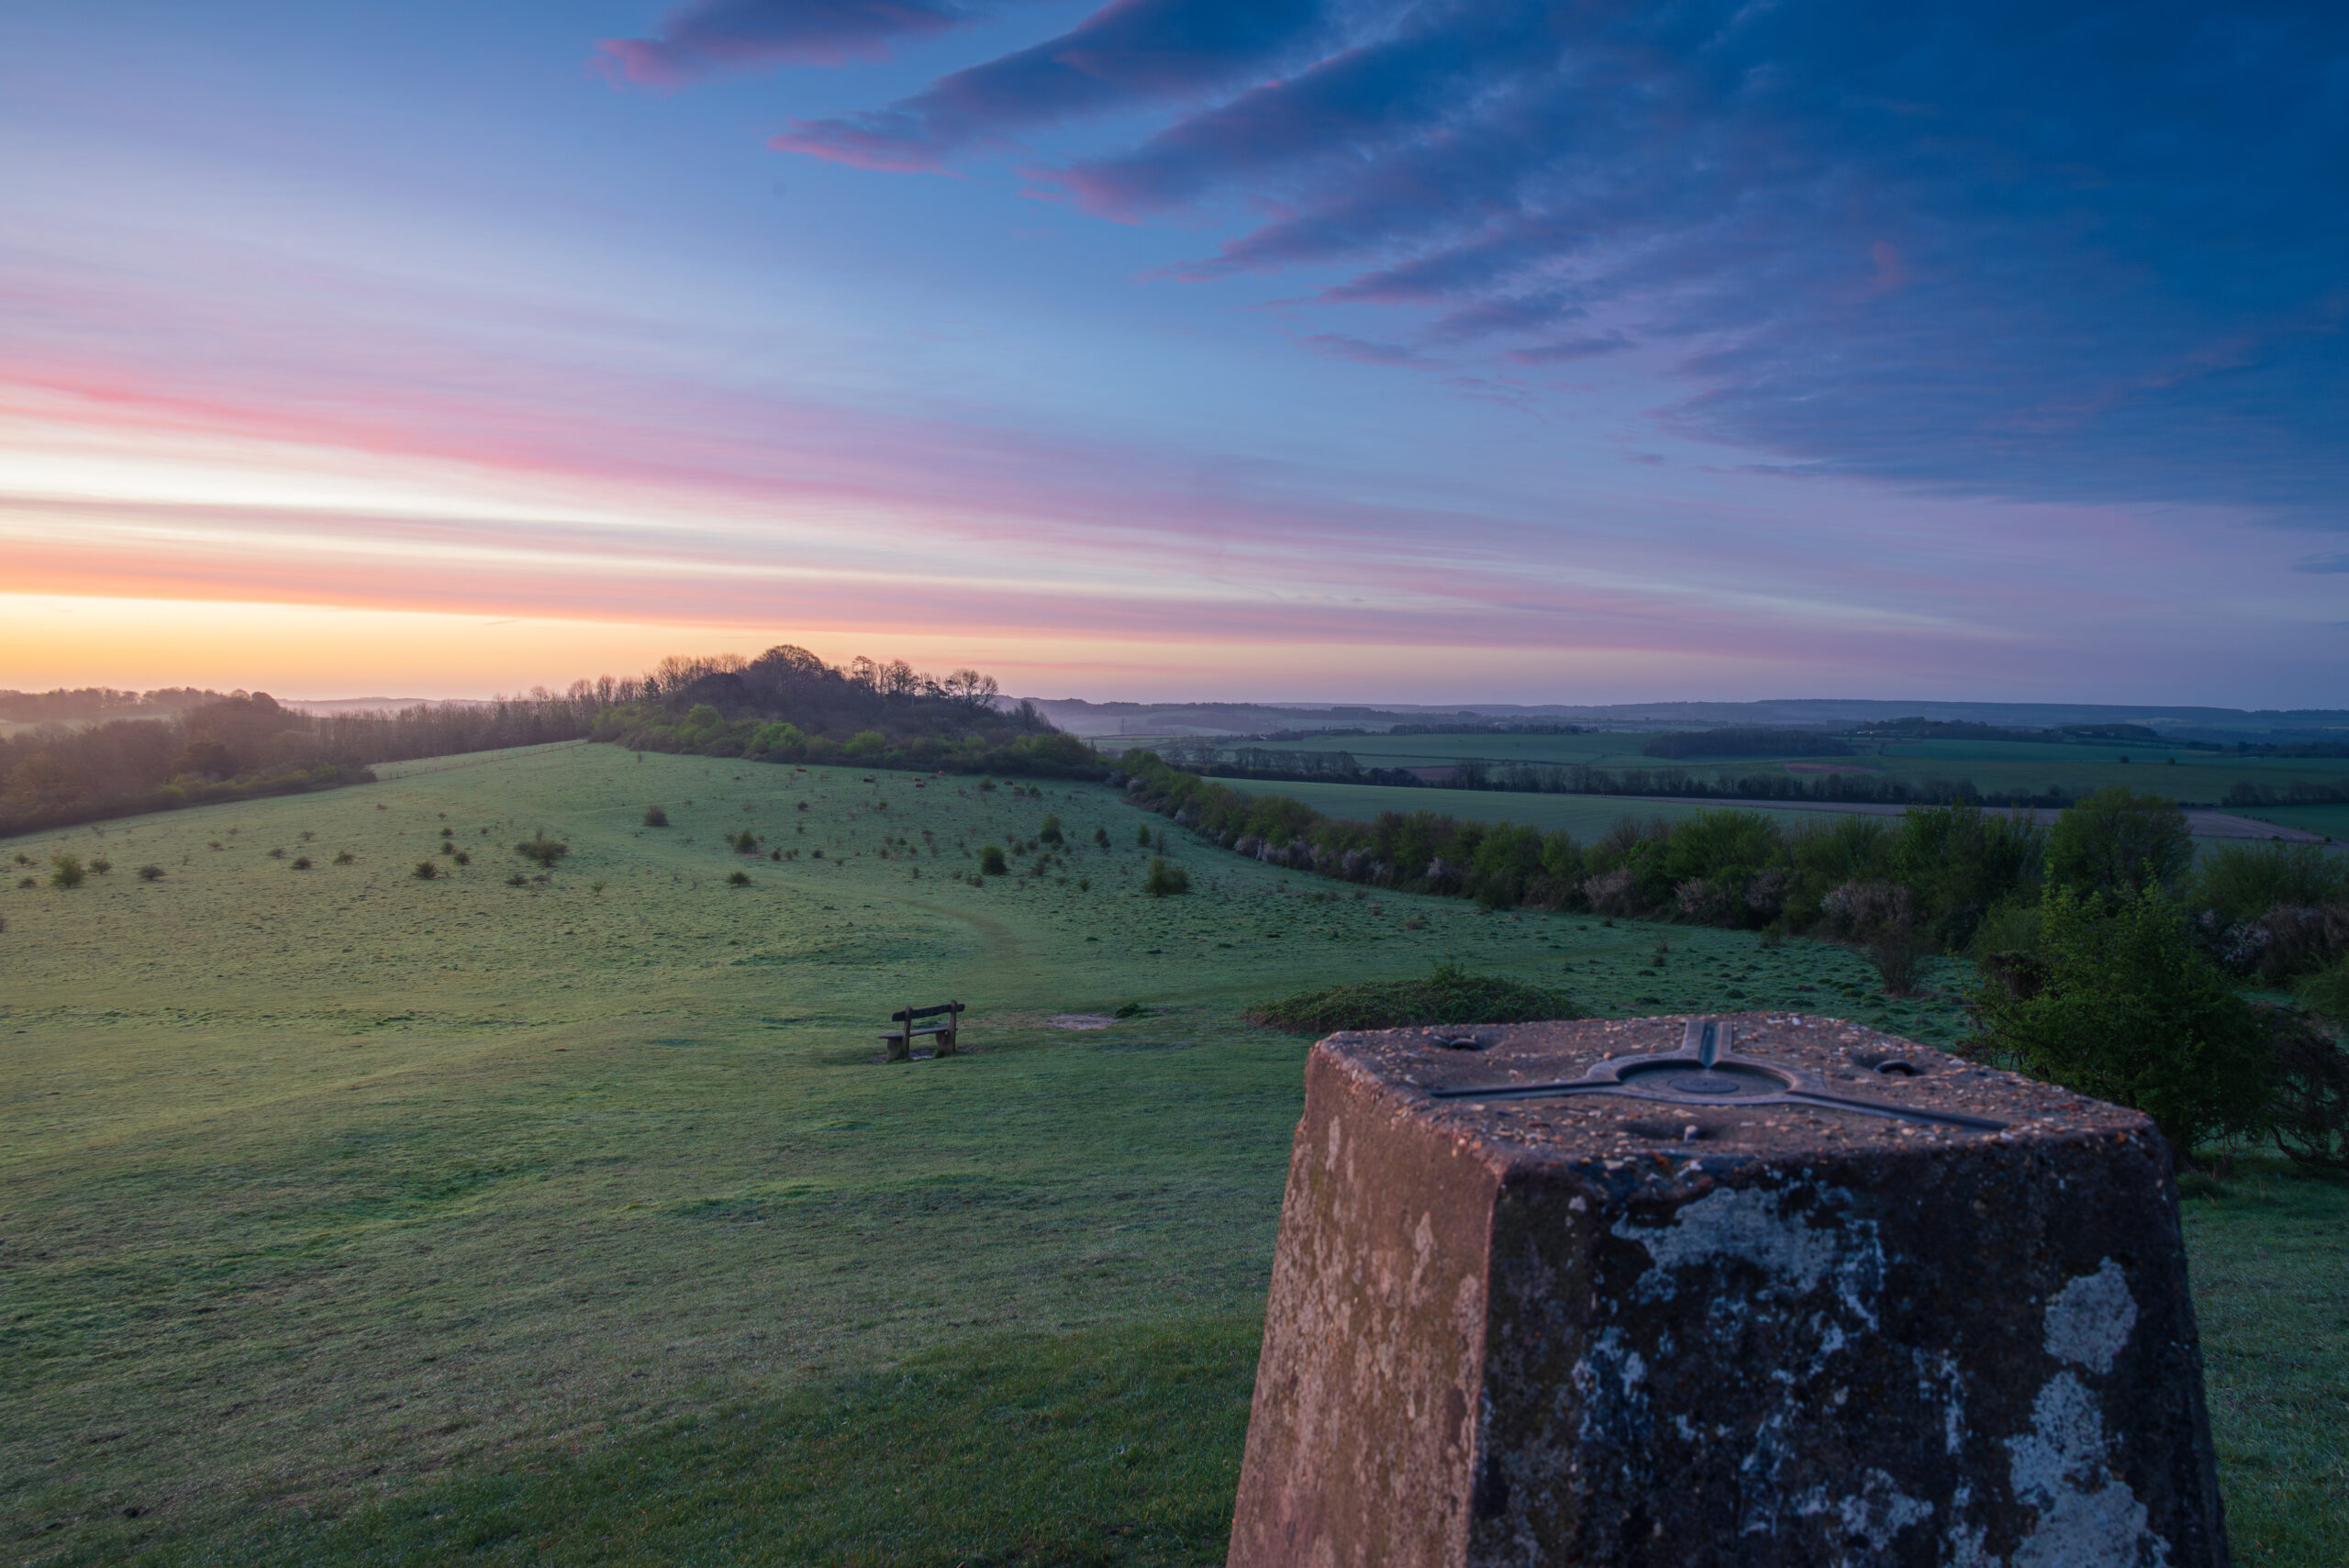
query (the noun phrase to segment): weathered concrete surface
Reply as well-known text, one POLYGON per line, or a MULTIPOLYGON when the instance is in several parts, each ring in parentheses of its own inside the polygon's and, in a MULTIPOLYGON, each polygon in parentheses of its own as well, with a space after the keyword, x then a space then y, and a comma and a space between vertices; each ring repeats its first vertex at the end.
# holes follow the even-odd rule
POLYGON ((2145 1118, 1831 1019, 1738 1017, 1738 1055, 1806 1068, 1841 1093, 2007 1121, 1993 1134, 1792 1106, 1663 1105, 1609 1096, 1507 1101, 1431 1098, 1431 1090, 1573 1078, 1601 1059, 1676 1048, 1683 1019, 1486 1027, 1476 1051, 1446 1048, 1453 1029, 1333 1036, 1315 1046, 1291 1164, 1230 1559, 1233 1568, 1403 1568, 1407 1565, 1968 1565, 2204 1568, 2227 1562, 2167 1151, 2145 1118), (1914 1077, 1876 1071, 1888 1059, 1913 1065, 1914 1077))

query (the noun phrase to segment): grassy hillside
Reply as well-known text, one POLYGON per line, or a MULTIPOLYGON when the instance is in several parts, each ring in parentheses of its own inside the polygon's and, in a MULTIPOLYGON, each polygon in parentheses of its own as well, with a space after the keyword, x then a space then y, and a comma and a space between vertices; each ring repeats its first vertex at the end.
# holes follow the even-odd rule
MULTIPOLYGON (((1770 1005, 1855 1016, 1933 1041, 1959 1027, 1946 996, 1889 1006, 1842 949, 1707 929, 1480 913, 1456 900, 1371 897, 1174 840, 1195 892, 1146 899, 1138 831, 1166 828, 1094 786, 1023 787, 561 747, 400 765, 372 786, 197 809, 0 843, 37 863, 64 849, 113 865, 78 888, 0 886, 0 1526, 20 1562, 1026 1562, 1189 1563, 1219 1561, 1305 1041, 1242 1024, 1248 1005, 1319 984, 1426 972, 1439 959, 1568 990, 1598 1014, 1770 1005), (883 1067, 875 1037, 891 1007, 952 997, 970 1003, 966 1056, 883 1067), (570 846, 544 880, 510 846, 541 829, 570 846), (991 842, 1024 874, 963 881, 991 842), (1045 816, 1058 815, 1070 846, 1037 873, 1045 816)), ((2266 1173, 2188 1207, 2243 1560, 2313 1564, 2342 1512, 2345 1347, 2322 1306, 2344 1288, 2343 1186, 2266 1173)))

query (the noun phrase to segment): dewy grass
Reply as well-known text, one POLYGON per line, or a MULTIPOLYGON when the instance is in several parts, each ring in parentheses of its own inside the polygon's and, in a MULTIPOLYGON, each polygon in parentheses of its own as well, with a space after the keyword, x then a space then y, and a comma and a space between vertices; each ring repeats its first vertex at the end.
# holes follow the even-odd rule
MULTIPOLYGON (((1677 928, 1660 968, 1654 925, 1483 912, 1457 899, 1314 897, 1332 885, 1166 836, 1190 895, 1142 895, 1159 823, 1097 786, 982 791, 969 782, 562 748, 385 766, 379 784, 193 809, 0 844, 45 869, 58 852, 162 866, 166 877, 0 888, 0 1533, 21 1562, 1208 1562, 1219 1556, 1307 1042, 1241 1021, 1259 998, 1427 974, 1432 963, 1563 992, 1591 1015, 1772 1007, 1851 1017, 1936 1044, 1959 1037, 1961 968, 1934 960, 1916 998, 1887 1002, 1861 954, 1814 941, 1677 928), (884 1066, 876 1032, 893 1009, 963 1000, 962 1055, 884 1066), (1082 877, 952 879, 980 845, 1035 839, 1057 814, 1082 877), (462 842, 510 845, 543 828, 571 850, 540 882, 502 852, 413 878, 447 825, 462 842), (726 890, 742 828, 809 850, 726 890), (339 852, 299 877, 261 851, 308 831, 339 852), (1052 1026, 1132 1006, 1106 1029, 1052 1026), (647 799, 672 803, 667 829, 642 825, 647 799)), ((2324 1305, 2349 1296, 2349 1196, 2274 1175, 2274 1209, 2250 1181, 2187 1206, 2229 1498, 2243 1562, 2337 1564, 2344 1354, 2324 1305)))
POLYGON ((1320 1035, 1341 1029, 1374 1029, 1420 1025, 1459 1025, 1573 1018, 1584 1016, 1580 1005, 1564 991, 1498 976, 1471 975, 1454 963, 1438 964, 1427 976, 1409 980, 1364 982, 1304 992, 1254 1007, 1247 1015, 1249 1020, 1268 1028, 1320 1035))

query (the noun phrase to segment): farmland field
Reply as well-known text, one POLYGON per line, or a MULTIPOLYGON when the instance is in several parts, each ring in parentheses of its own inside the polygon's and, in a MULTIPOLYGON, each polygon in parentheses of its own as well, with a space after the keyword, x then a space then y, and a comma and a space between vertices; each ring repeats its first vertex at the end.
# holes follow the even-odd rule
POLYGON ((1854 756, 1836 758, 1655 758, 1642 753, 1650 734, 1612 732, 1554 736, 1475 733, 1330 737, 1276 742, 1233 742, 1262 751, 1345 751, 1364 767, 1442 766, 1465 759, 1498 763, 1586 764, 1613 772, 1676 768, 1693 777, 1711 779, 1784 771, 1791 761, 1800 772, 1829 764, 1839 770, 1911 783, 1966 778, 1985 794, 2046 791, 2054 785, 2072 794, 2117 785, 2195 802, 2216 802, 2238 781, 2286 791, 2295 781, 2331 784, 2349 776, 2349 758, 2258 757, 2193 751, 2170 744, 1988 740, 1852 741, 1854 756))
MULTIPOLYGON (((1719 930, 1527 914, 1353 890, 1169 838, 1194 892, 1145 899, 1138 833, 1168 830, 1103 789, 769 766, 569 746, 389 767, 378 784, 155 816, 0 843, 27 859, 0 884, 0 1525, 17 1563, 1219 1562, 1305 1043, 1242 1023, 1246 1004, 1311 985, 1422 971, 1440 959, 1568 988, 1598 1014, 1776 1006, 1845 1015, 1943 1044, 1962 1028, 1945 966, 1927 999, 1888 1004, 1846 950, 1719 930), (952 997, 971 1005, 963 1056, 883 1066, 875 1037, 889 1010, 952 997), (71 890, 43 881, 53 853, 111 863, 71 890), (569 848, 545 873, 512 849, 541 829, 569 848), (1014 874, 967 881, 985 843, 1008 849, 1014 874), (1069 845, 1029 848, 1053 813, 1069 845)), ((2187 1205, 2240 1560, 2317 1565, 2349 1531, 2345 1186, 2247 1161, 2248 1175, 2187 1205)))

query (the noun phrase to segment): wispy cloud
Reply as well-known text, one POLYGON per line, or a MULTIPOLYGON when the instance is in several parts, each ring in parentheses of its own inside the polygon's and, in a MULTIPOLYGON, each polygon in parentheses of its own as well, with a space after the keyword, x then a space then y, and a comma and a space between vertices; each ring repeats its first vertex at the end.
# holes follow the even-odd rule
POLYGON ((1668 411, 1685 434, 1776 450, 1836 472, 2000 496, 2240 506, 2306 526, 2348 527, 2349 205, 2315 197, 2337 187, 2349 117, 2337 63, 2349 54, 2349 9, 2298 5, 2091 4, 2054 14, 2024 0, 1773 6, 1722 0, 1669 6, 1462 0, 1332 6, 1226 0, 1119 0, 1061 37, 954 72, 892 107, 796 125, 775 146, 873 167, 937 170, 1049 124, 1151 112, 1172 117, 1136 145, 1075 157, 1046 173, 1086 208, 1128 219, 1189 209, 1247 225, 1188 269, 1197 278, 1299 269, 1338 272, 1323 297, 1402 308, 1430 339, 1488 342, 1497 358, 1532 365, 1654 346, 1697 386, 1668 411))
POLYGON ((601 65, 616 79, 643 85, 674 87, 719 69, 772 65, 837 66, 886 57, 896 43, 948 31, 978 19, 985 10, 955 0, 691 0, 671 13, 654 38, 605 39, 597 46, 601 65))

